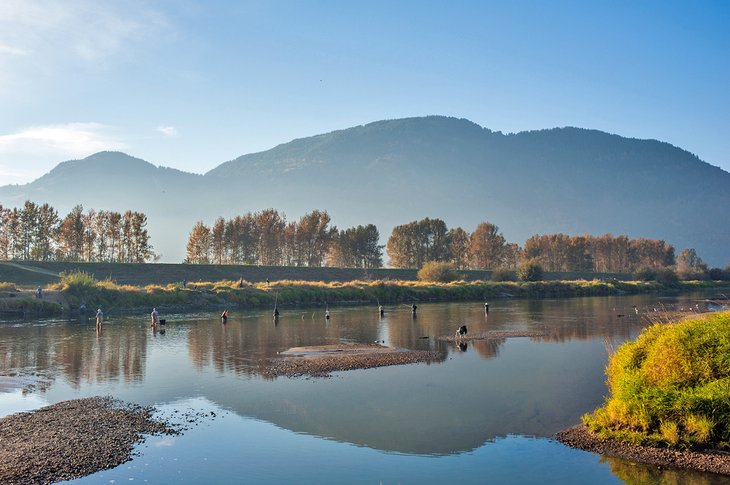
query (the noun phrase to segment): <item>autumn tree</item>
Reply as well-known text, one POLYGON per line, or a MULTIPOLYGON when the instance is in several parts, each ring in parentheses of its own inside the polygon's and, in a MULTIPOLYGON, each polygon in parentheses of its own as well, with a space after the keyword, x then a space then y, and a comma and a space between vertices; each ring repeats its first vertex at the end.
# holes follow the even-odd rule
POLYGON ((211 231, 211 243, 212 261, 216 264, 222 264, 226 258, 225 229, 225 221, 222 217, 218 217, 213 224, 211 231))
POLYGON ((120 212, 110 211, 108 218, 108 224, 105 232, 108 238, 109 250, 108 261, 119 261, 121 258, 122 250, 121 245, 122 241, 122 237, 121 233, 122 229, 122 216, 120 212))
POLYGON ((471 235, 470 239, 468 252, 471 269, 479 269, 492 270, 502 266, 504 257, 506 241, 496 225, 486 222, 479 224, 471 235))
POLYGON ((82 215, 83 231, 83 256, 86 261, 91 262, 97 260, 95 256, 96 242, 98 235, 96 221, 96 211, 90 208, 86 213, 82 215))
POLYGON ((708 266, 697 254, 695 248, 685 248, 680 253, 676 260, 676 266, 678 275, 683 279, 703 279, 708 270, 708 266))
POLYGON ((298 258, 295 259, 297 265, 302 266, 322 266, 328 249, 333 237, 337 229, 329 226, 331 219, 326 211, 321 211, 315 210, 302 216, 295 227, 294 235, 298 258))
POLYGON ((185 262, 192 264, 208 264, 210 261, 211 237, 211 231, 202 221, 198 221, 194 226, 189 236, 186 251, 186 257, 185 262))
POLYGON ((420 221, 414 221, 394 228, 387 242, 386 246, 391 266, 403 268, 419 268, 427 261, 447 261, 450 257, 448 234, 446 225, 443 220, 426 218, 420 221))
POLYGON ((368 268, 377 268, 382 266, 382 252, 383 246, 378 245, 379 239, 379 233, 375 225, 369 224, 366 226, 359 225, 359 226, 340 231, 334 236, 327 257, 327 265, 335 267, 368 268))
POLYGON ((470 237, 466 231, 460 227, 449 229, 447 236, 449 244, 449 248, 450 260, 456 269, 462 270, 467 269, 469 265, 468 252, 470 237))
POLYGON ((82 205, 77 205, 67 214, 61 223, 59 230, 59 249, 61 258, 66 260, 75 261, 81 261, 83 256, 84 240, 83 209, 82 205))
POLYGON ((280 264, 282 257, 284 239, 283 238, 283 232, 286 225, 285 219, 274 209, 267 209, 253 214, 254 221, 259 230, 258 247, 258 264, 271 266, 280 264))

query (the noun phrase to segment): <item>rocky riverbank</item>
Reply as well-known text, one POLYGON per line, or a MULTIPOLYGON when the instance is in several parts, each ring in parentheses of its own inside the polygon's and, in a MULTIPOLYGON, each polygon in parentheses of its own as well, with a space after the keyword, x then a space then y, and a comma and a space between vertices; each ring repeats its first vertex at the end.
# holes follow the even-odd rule
POLYGON ((730 475, 730 453, 715 450, 693 451, 651 447, 634 445, 620 441, 603 438, 592 432, 583 425, 579 425, 557 433, 556 439, 567 446, 609 456, 615 456, 629 460, 650 464, 662 467, 680 468, 726 475, 730 475))
POLYGON ((82 477, 104 469, 113 468, 131 459, 135 445, 143 441, 146 435, 180 433, 171 424, 153 417, 154 409, 120 401, 107 397, 93 397, 62 402, 33 411, 15 414, 0 419, 0 483, 7 484, 34 483, 50 483, 82 477))

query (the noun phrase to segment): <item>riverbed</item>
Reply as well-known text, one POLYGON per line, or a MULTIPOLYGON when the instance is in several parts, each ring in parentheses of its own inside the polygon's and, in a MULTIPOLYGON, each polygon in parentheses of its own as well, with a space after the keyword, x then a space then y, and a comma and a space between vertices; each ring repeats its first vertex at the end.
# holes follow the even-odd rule
POLYGON ((601 404, 606 391, 603 372, 609 351, 640 333, 656 310, 695 307, 704 296, 692 295, 664 298, 647 295, 546 300, 503 300, 491 302, 487 315, 482 303, 419 303, 415 318, 409 305, 386 306, 382 318, 375 307, 330 307, 331 319, 325 319, 325 308, 285 309, 277 320, 263 310, 235 312, 223 324, 216 314, 167 314, 165 327, 150 329, 147 315, 117 315, 111 310, 100 334, 91 320, 0 321, 0 417, 73 398, 106 395, 143 405, 154 405, 169 416, 178 411, 213 412, 217 419, 199 422, 179 436, 151 436, 129 463, 76 480, 80 483, 116 483, 132 479, 158 483, 445 483, 616 483, 635 482, 728 483, 727 477, 685 471, 667 470, 569 448, 552 439, 556 432, 579 423, 581 415, 601 404), (266 371, 271 362, 293 347, 375 342, 390 347, 441 352, 442 358, 433 362, 335 372, 329 377, 273 377, 266 371), (471 334, 503 337, 450 342, 447 338, 463 323, 471 334))

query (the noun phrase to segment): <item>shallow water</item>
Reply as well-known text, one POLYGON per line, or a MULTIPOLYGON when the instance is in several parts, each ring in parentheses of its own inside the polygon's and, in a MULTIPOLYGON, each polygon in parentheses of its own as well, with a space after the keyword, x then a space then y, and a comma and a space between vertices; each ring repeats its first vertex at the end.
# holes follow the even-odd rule
POLYGON ((722 483, 726 480, 712 475, 662 470, 567 448, 551 439, 555 432, 578 423, 582 414, 600 405, 606 392, 603 373, 609 349, 637 336, 647 321, 633 310, 635 304, 642 314, 662 305, 694 306, 697 296, 660 299, 654 296, 537 300, 493 301, 488 317, 479 303, 420 304, 415 320, 406 305, 387 307, 384 319, 371 307, 330 308, 333 317, 326 322, 323 309, 285 309, 276 325, 267 311, 233 312, 225 325, 212 314, 161 315, 168 321, 164 335, 149 329, 146 316, 115 315, 112 310, 100 336, 91 321, 0 322, 0 362, 3 373, 18 377, 0 379, 0 416, 68 399, 103 394, 142 404, 157 404, 168 416, 175 410, 196 409, 216 414, 178 437, 151 437, 131 463, 78 480, 91 483, 129 481, 208 483, 442 483, 447 482, 498 483, 722 483), (444 350, 442 362, 335 373, 331 379, 265 379, 260 375, 266 360, 291 347, 342 342, 383 342, 396 347, 444 350), (538 330, 546 336, 470 342, 464 351, 435 337, 451 334, 464 322, 472 334, 488 330, 538 330))

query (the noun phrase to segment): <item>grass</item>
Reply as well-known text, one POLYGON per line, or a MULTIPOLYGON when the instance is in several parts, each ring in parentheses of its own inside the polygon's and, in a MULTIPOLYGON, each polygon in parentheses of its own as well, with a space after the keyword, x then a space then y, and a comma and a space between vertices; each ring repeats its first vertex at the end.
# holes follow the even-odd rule
POLYGON ((198 281, 189 282, 184 289, 180 283, 152 284, 143 286, 121 285, 109 279, 99 280, 90 273, 79 271, 62 275, 60 282, 52 287, 62 292, 70 309, 98 307, 135 308, 171 305, 189 308, 204 308, 213 306, 246 307, 284 305, 297 305, 308 306, 329 303, 350 303, 391 304, 427 301, 475 301, 508 297, 535 298, 608 295, 651 292, 662 288, 653 282, 589 281, 550 281, 528 282, 458 281, 443 283, 402 280, 357 280, 342 282, 283 280, 264 282, 227 279, 206 282, 198 281))
POLYGON ((615 438, 637 444, 691 449, 709 447, 730 450, 730 311, 688 319, 670 324, 656 324, 644 330, 637 340, 622 344, 611 357, 606 371, 610 393, 604 406, 583 417, 584 423, 593 431, 605 437, 615 438))
MULTIPOLYGON (((0 261, 0 281, 11 281, 26 287, 43 286, 60 281, 60 276, 54 276, 62 273, 85 272, 100 280, 112 279, 118 283, 140 286, 151 284, 167 285, 173 283, 179 284, 183 279, 189 282, 204 282, 228 280, 236 281, 241 278, 253 282, 288 280, 318 282, 347 281, 364 280, 368 281, 389 280, 417 280, 417 271, 413 269, 403 269, 385 268, 374 269, 294 267, 241 265, 199 265, 156 263, 139 264, 135 263, 104 263, 20 261, 6 262, 0 261)), ((631 276, 624 274, 590 273, 545 273, 545 279, 550 281, 583 279, 628 280, 631 276)), ((467 281, 489 280, 493 272, 485 271, 459 270, 459 277, 467 281)))
POLYGON ((4 282, 0 281, 0 291, 7 291, 12 292, 16 291, 16 284, 14 283, 8 282, 4 282))
POLYGON ((93 275, 83 272, 75 272, 67 274, 62 274, 59 282, 51 287, 62 292, 68 306, 72 309, 79 309, 82 305, 90 309, 100 307, 106 309, 115 308, 130 308, 149 307, 166 304, 170 305, 195 303, 195 299, 188 296, 179 288, 174 285, 168 285, 164 287, 159 285, 150 285, 143 287, 128 285, 120 285, 108 279, 101 281, 97 280, 93 275))

